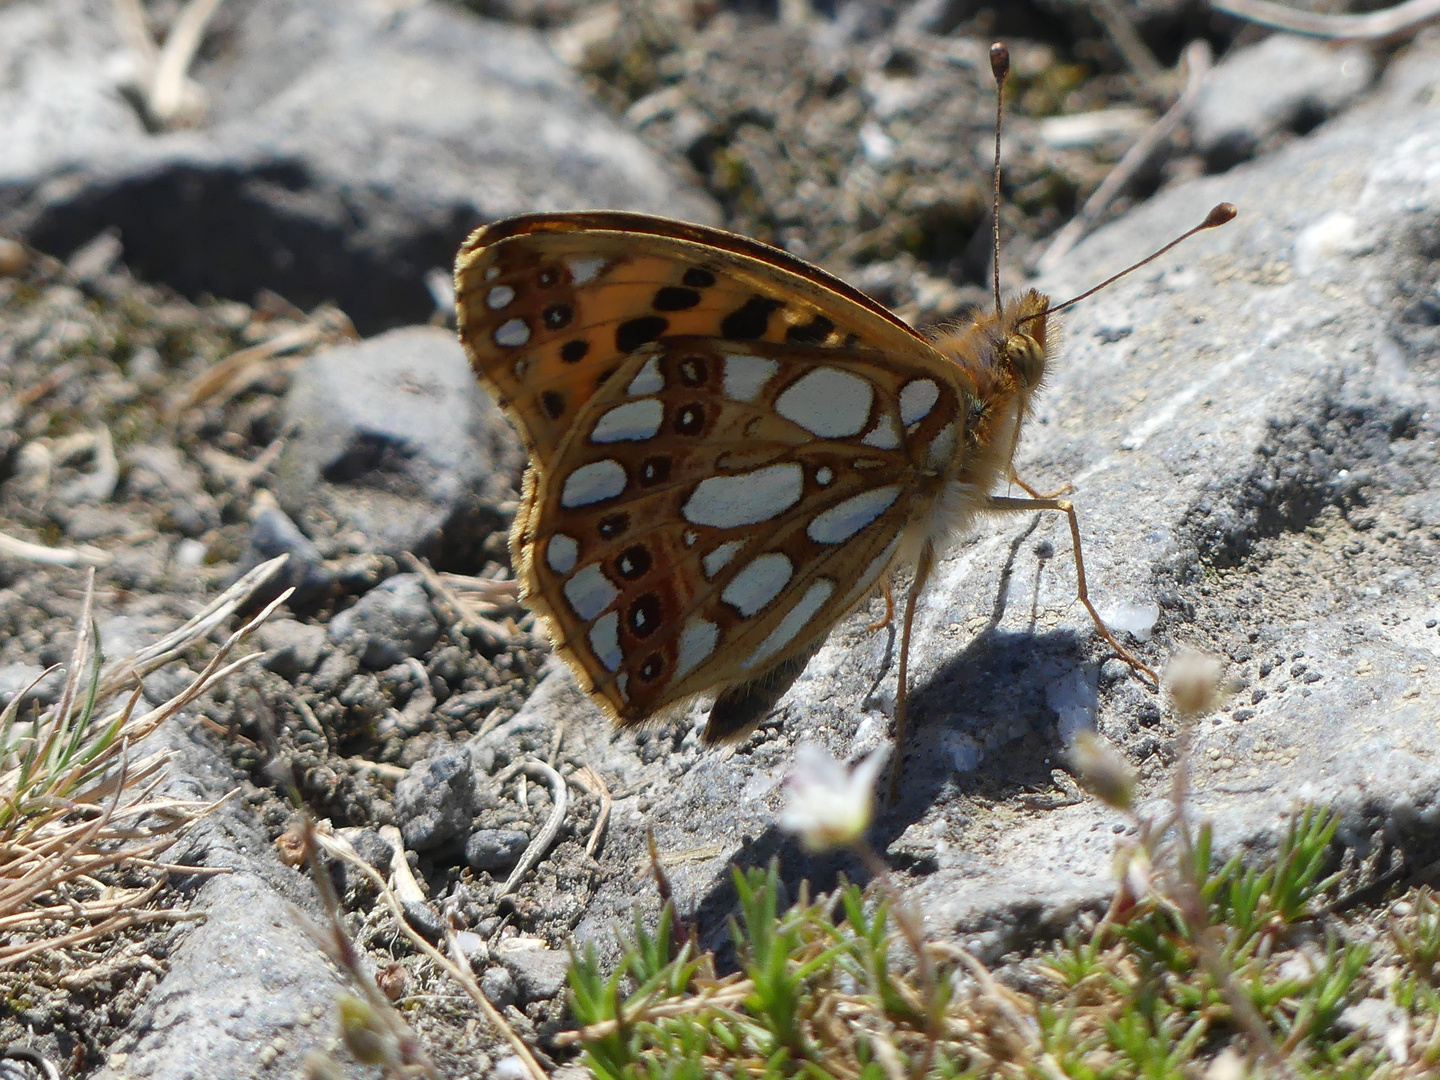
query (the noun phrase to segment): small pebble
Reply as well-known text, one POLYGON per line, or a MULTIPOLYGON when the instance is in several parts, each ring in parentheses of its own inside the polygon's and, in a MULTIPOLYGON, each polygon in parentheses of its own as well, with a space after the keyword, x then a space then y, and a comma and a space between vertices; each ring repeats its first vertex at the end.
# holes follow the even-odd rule
POLYGON ((29 256, 24 246, 13 240, 5 238, 0 238, 0 276, 12 276, 17 275, 24 271, 29 263, 29 256))
POLYGON ((508 869, 514 866, 527 846, 530 838, 523 832, 511 829, 480 829, 471 834, 466 843, 465 856, 467 864, 476 871, 491 871, 508 869))
POLYGON ((487 999, 498 1008, 502 1009, 514 1004, 517 996, 517 989, 513 978, 506 968, 499 966, 493 966, 486 969, 480 980, 481 989, 487 999))

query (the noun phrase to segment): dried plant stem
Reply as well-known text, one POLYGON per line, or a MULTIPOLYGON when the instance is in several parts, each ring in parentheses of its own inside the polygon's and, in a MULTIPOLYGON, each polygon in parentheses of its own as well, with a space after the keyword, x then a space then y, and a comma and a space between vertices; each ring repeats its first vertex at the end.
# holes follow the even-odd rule
POLYGON ((96 567, 108 565, 112 558, 106 551, 87 545, 73 547, 49 547, 24 541, 0 532, 0 555, 44 565, 67 567, 96 567))
POLYGON ((1053 268, 1084 236, 1162 144, 1169 139, 1191 111, 1212 61, 1209 45, 1200 39, 1187 46, 1182 59, 1187 81, 1176 103, 1134 143, 1086 201, 1080 212, 1059 231, 1039 260, 1036 269, 1043 273, 1053 268))
POLYGON ((516 891, 524 877, 540 860, 550 848, 564 823, 568 805, 568 795, 565 779, 553 767, 535 758, 511 766, 495 777, 498 786, 517 773, 523 772, 547 780, 551 789, 553 807, 545 825, 527 847, 500 891, 499 897, 507 896, 516 891))
POLYGON ((201 42, 206 27, 222 0, 190 0, 173 24, 164 44, 159 51, 150 93, 150 107, 153 116, 163 124, 171 123, 180 115, 184 102, 184 92, 188 70, 201 42))
MULTIPOLYGON (((346 841, 310 826, 309 831, 314 843, 336 858, 340 858, 370 880, 390 907, 401 930, 413 945, 448 973, 475 1002, 522 1062, 533 1080, 548 1080, 547 1075, 529 1048, 478 987, 455 943, 453 933, 449 935, 450 949, 460 960, 454 962, 434 947, 410 925, 404 913, 404 906, 385 878, 361 858, 346 841)), ((322 876, 316 866, 317 880, 322 876)))
POLYGON ((1331 15, 1298 10, 1267 0, 1212 0, 1211 8, 1252 22, 1289 32, 1338 40, 1366 40, 1377 41, 1411 34, 1427 23, 1440 18, 1440 0, 1409 0, 1384 10, 1360 14, 1331 15))

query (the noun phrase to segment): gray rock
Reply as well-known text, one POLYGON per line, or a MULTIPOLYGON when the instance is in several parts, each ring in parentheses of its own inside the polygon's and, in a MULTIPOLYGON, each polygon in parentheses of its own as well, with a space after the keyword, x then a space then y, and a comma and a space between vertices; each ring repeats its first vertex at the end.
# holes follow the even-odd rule
POLYGON ((172 663, 146 676, 142 682, 144 699, 153 706, 159 706, 177 697, 196 681, 198 674, 182 663, 172 663))
POLYGON ((367 593, 352 606, 334 617, 329 624, 329 637, 334 643, 359 657, 362 664, 373 670, 387 668, 409 657, 424 655, 439 639, 440 629, 419 574, 402 574, 389 579, 367 593))
MULTIPOLYGON (((1296 807, 1314 802, 1342 813, 1341 836, 1362 863, 1378 834, 1400 854, 1425 851, 1440 806, 1440 765, 1432 751, 1440 691, 1436 599, 1440 585, 1440 320, 1427 305, 1440 279, 1440 47, 1433 43, 1400 57, 1372 98, 1270 157, 1167 191, 1078 247, 1044 285, 1055 298, 1069 298, 1194 224, 1221 199, 1236 203, 1241 216, 1075 307, 1015 459, 1020 475, 1044 490, 1073 482, 1092 600, 1153 637, 1136 648, 1157 667, 1184 645, 1222 654, 1243 694, 1194 727, 1193 808, 1213 823, 1217 855, 1270 846, 1296 807), (1117 324, 1134 327, 1123 339, 1104 332, 1117 324), (1133 616, 1158 609, 1153 629, 1133 616)), ((1013 514, 980 525, 941 560, 920 602, 911 654, 911 729, 903 755, 901 804, 880 814, 871 840, 911 864, 928 926, 993 958, 1067 926, 1081 909, 1102 909, 1113 888, 1112 857, 1123 818, 1091 800, 1039 813, 990 813, 975 802, 1045 784, 1064 751, 1060 733, 1092 725, 1142 768, 1146 797, 1166 798, 1177 723, 1133 676, 1097 678, 1109 655, 1078 603, 1066 523, 1057 515, 1013 514)), ((890 720, 874 702, 895 696, 884 635, 865 632, 879 606, 842 622, 760 732, 733 754, 667 749, 668 785, 650 780, 651 801, 616 799, 603 860, 611 866, 643 861, 647 825, 663 852, 710 846, 714 857, 672 873, 677 906, 720 915, 729 907, 728 864, 761 865, 777 854, 791 880, 816 869, 773 825, 796 740, 815 739, 851 760, 887 741, 890 720)), ((638 790, 633 736, 605 737, 603 721, 558 666, 510 724, 565 723, 567 746, 583 745, 613 790, 638 790)), ((647 899, 646 884, 606 879, 575 934, 604 947, 607 928, 647 899)))
POLYGON ((318 664, 328 639, 327 628, 290 619, 272 617, 258 630, 257 637, 260 645, 266 652, 264 663, 267 668, 289 681, 295 681, 300 675, 314 670, 318 664))
POLYGON ((380 834, 378 830, 368 827, 346 827, 337 830, 338 835, 347 840, 366 863, 387 876, 393 856, 393 848, 380 834))
POLYGON ((339 522, 345 531, 362 534, 367 551, 396 555, 408 551, 447 563, 477 563, 485 536, 506 524, 495 506, 514 497, 513 483, 523 459, 517 439, 495 405, 477 385, 455 336, 437 328, 415 327, 386 334, 362 344, 332 348, 307 359, 294 378, 285 406, 285 424, 291 435, 276 469, 278 500, 304 529, 317 518, 339 522))
POLYGON ((244 550, 235 572, 238 577, 264 562, 282 555, 288 556, 286 564, 268 584, 266 596, 275 596, 288 587, 296 590, 288 603, 293 606, 303 606, 316 600, 335 584, 335 576, 325 565, 322 553, 273 500, 258 501, 253 512, 244 550))
POLYGON ((327 654, 309 680, 311 687, 322 694, 335 694, 359 671, 360 663, 358 656, 345 650, 337 649, 327 654))
POLYGON ((476 794, 473 764, 470 755, 463 749, 439 743, 427 758, 413 766, 396 782, 394 811, 407 848, 418 852, 433 850, 464 836, 469 830, 476 809, 476 794))
POLYGON ((528 844, 530 839, 526 833, 509 829, 481 829, 471 833, 466 843, 465 858, 468 865, 476 871, 491 871, 504 870, 513 867, 528 844))
MULTIPOLYGON (((264 833, 243 805, 231 798, 201 822, 184 847, 166 855, 174 862, 229 870, 194 878, 193 910, 205 912, 204 920, 192 924, 170 957, 167 972, 107 1051, 107 1063, 92 1075, 108 1080, 143 1076, 153 1080, 189 1080, 222 1076, 243 1080, 274 1075, 299 1075, 307 1052, 324 1047, 333 1037, 336 999, 346 985, 297 916, 297 909, 316 925, 325 921, 306 876, 279 863, 264 833), (263 1065, 259 1052, 266 1048, 273 1059, 263 1065)), ((186 779, 175 781, 166 793, 182 799, 221 798, 239 782, 228 766, 188 737, 193 718, 176 717, 143 747, 146 752, 167 747, 177 753, 175 772, 186 779)))
POLYGON ((513 979, 519 1002, 523 1004, 554 999, 562 992, 566 984, 570 961, 569 952, 550 949, 532 940, 511 939, 497 947, 497 958, 513 979))
POLYGON ((18 694, 25 693, 24 702, 34 701, 47 704, 57 700, 63 687, 64 675, 63 671, 56 671, 34 683, 46 671, 43 666, 20 663, 0 665, 0 707, 7 705, 18 694), (26 692, 33 682, 35 687, 26 692))
POLYGON ((176 447, 168 444, 148 444, 130 449, 124 456, 127 469, 125 488, 129 494, 144 498, 152 504, 163 508, 163 516, 170 527, 187 537, 199 537, 220 525, 220 511, 215 499, 204 489, 203 480, 198 468, 184 460, 176 447))
POLYGON ((107 661, 120 660, 139 651, 174 628, 174 622, 166 617, 158 615, 115 615, 98 623, 97 627, 101 652, 107 661))
POLYGON ((480 983, 481 989, 487 999, 498 1008, 503 1009, 516 1003, 517 997, 517 989, 515 981, 508 969, 498 965, 487 968, 481 977, 480 983))
POLYGON ((1195 148, 1205 156, 1211 171, 1221 171, 1253 156, 1283 133, 1306 132, 1348 105, 1372 83, 1375 65, 1368 51, 1360 45, 1336 48, 1318 40, 1277 33, 1257 43, 1232 50, 1207 76, 1191 117, 1195 148))
POLYGON ((427 269, 449 267, 460 238, 480 221, 541 208, 618 207, 714 221, 714 205, 685 189, 634 136, 593 101, 535 31, 480 18, 452 4, 419 4, 403 8, 339 0, 263 0, 222 10, 192 72, 209 102, 198 130, 153 134, 121 91, 137 67, 116 38, 114 10, 102 0, 16 0, 0 8, 0 68, 13 73, 0 92, 0 231, 20 234, 45 250, 68 253, 111 225, 120 228, 130 267, 194 296, 207 292, 246 300, 267 286, 305 308, 334 299, 367 331, 428 318, 434 303, 423 282, 427 269))

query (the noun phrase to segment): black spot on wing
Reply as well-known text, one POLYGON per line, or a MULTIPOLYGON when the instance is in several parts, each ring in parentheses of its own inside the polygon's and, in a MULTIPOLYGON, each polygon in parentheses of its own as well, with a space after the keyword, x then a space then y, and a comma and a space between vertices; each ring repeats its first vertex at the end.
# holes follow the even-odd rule
POLYGON ((694 435, 702 433, 705 428, 706 416, 704 407, 698 403, 691 403, 682 407, 675 416, 673 426, 676 433, 682 435, 694 435))
POLYGON ((833 322, 823 315, 817 314, 810 322, 789 327, 786 333, 786 341, 795 344, 806 344, 813 345, 822 343, 835 329, 833 322))
POLYGON ((709 367, 707 359, 702 356, 689 356, 680 361, 678 369, 681 380, 684 385, 694 387, 704 385, 708 379, 709 367))
POLYGON ((628 320, 617 327, 615 338, 617 350, 623 354, 627 354, 642 346, 659 338, 668 327, 668 320, 663 317, 655 315, 647 315, 628 320))
POLYGON ((755 340, 761 338, 766 332, 771 314, 784 305, 782 300, 756 295, 747 300, 740 308, 728 315, 722 320, 720 328, 721 336, 728 340, 755 340))
POLYGON ((652 301, 652 307, 658 311, 680 311, 695 307, 700 302, 701 296, 699 292, 693 289, 674 286, 664 286, 657 291, 652 301))
POLYGON ((616 512, 607 515, 599 521, 597 528, 600 537, 605 540, 612 540, 622 535, 628 530, 630 522, 628 514, 621 512, 616 512))
POLYGON ((645 638, 651 635, 660 625, 663 615, 663 605, 658 595, 650 593, 637 599, 629 608, 626 615, 626 624, 631 633, 639 638, 645 638))
POLYGON ((651 486, 665 482, 669 478, 671 471, 671 462, 669 457, 658 455, 645 459, 641 466, 640 475, 640 482, 642 486, 651 486))
POLYGON ((616 562, 616 571, 622 579, 631 581, 640 579, 649 571, 653 560, 647 548, 640 543, 627 548, 621 553, 616 562))

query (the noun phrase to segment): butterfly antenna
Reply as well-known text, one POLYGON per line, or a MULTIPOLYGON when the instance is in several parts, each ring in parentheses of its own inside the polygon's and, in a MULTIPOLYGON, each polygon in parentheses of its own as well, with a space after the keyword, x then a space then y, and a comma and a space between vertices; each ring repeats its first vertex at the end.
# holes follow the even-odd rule
POLYGON ((1238 210, 1232 203, 1220 203, 1213 208, 1202 222, 1168 243, 1147 257, 1135 263, 1080 294, 1064 302, 1022 319, 1020 325, 1035 319, 1043 318, 1067 308, 1105 288, 1126 275, 1146 265, 1197 233, 1226 224, 1237 216, 1238 210))
POLYGON ((992 70, 997 85, 996 96, 995 149, 994 153, 992 218, 993 230, 993 287, 997 318, 1003 313, 1000 286, 1000 215, 1001 193, 1001 144, 1003 113, 1003 88, 1010 66, 1010 56, 1007 48, 1001 41, 990 44, 989 53, 992 70))

